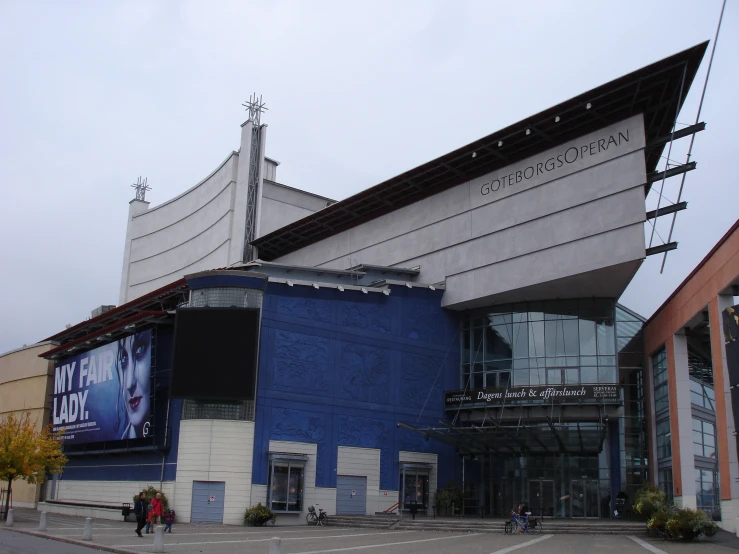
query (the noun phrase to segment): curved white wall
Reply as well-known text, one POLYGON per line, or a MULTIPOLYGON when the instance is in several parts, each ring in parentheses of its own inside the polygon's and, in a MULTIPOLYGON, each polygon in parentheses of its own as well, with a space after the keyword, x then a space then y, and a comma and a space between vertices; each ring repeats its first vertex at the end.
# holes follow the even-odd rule
MULTIPOLYGON (((242 127, 240 150, 231 154, 211 175, 179 196, 151 209, 148 202, 133 200, 130 204, 119 299, 122 304, 173 282, 187 274, 230 266, 243 260, 247 207, 247 192, 253 122, 247 121, 242 127)), ((256 225, 256 236, 263 235, 325 207, 331 200, 274 182, 278 162, 264 157, 263 152, 266 141, 266 125, 259 130, 261 146, 256 225)))
POLYGON ((236 229, 238 217, 234 214, 245 212, 245 196, 237 195, 237 173, 239 154, 234 152, 217 170, 203 181, 181 195, 157 207, 146 210, 146 203, 133 201, 127 233, 120 303, 125 302, 168 284, 187 273, 227 266, 241 259, 230 260, 230 253, 243 251, 244 229, 236 229))

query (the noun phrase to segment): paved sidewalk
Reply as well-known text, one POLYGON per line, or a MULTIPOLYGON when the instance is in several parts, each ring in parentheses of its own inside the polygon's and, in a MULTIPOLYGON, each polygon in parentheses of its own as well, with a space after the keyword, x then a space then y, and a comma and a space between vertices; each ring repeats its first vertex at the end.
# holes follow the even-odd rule
MULTIPOLYGON (((173 533, 165 535, 165 552, 178 554, 206 552, 210 554, 235 554, 239 553, 268 554, 271 537, 281 537, 283 554, 314 554, 335 552, 363 554, 506 554, 520 550, 520 554, 556 554, 560 553, 611 554, 737 554, 739 541, 729 533, 721 533, 712 540, 693 543, 677 543, 651 539, 644 536, 618 535, 505 535, 501 533, 480 533, 457 530, 452 523, 445 532, 435 531, 359 529, 346 527, 280 526, 261 528, 207 524, 174 524, 173 533)), ((147 554, 153 552, 153 535, 135 536, 135 523, 97 519, 93 521, 93 541, 83 543, 81 539, 84 527, 84 517, 47 514, 47 531, 42 536, 121 554, 147 554)), ((40 515, 37 511, 17 509, 15 513, 16 524, 11 530, 30 532, 36 534, 40 515)), ((4 535, 16 535, 0 530, 0 541, 4 535)), ((49 550, 54 553, 64 551, 61 545, 59 549, 49 550)))

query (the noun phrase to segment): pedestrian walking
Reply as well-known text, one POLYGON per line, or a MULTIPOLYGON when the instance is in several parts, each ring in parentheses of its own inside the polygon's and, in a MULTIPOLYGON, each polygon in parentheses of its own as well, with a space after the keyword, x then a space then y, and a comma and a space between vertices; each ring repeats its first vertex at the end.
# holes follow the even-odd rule
POLYGON ((134 511, 136 518, 137 522, 136 533, 139 537, 143 537, 141 531, 146 524, 147 503, 146 500, 145 495, 142 491, 137 499, 134 504, 134 511))
POLYGON ((161 524, 162 520, 163 510, 163 504, 161 498, 161 493, 157 493, 155 497, 151 502, 151 505, 153 509, 152 514, 152 524, 154 525, 161 524))

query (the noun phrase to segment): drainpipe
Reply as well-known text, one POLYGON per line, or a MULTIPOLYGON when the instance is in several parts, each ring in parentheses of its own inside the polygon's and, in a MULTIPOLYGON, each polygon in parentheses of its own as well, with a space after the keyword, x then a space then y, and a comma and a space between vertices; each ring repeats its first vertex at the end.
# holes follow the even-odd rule
MULTIPOLYGON (((168 399, 166 415, 165 419, 164 440, 163 448, 167 445, 168 436, 168 427, 169 415, 171 399, 168 399)), ((165 466, 166 455, 166 451, 162 449, 162 461, 160 479, 160 486, 159 490, 161 491, 163 486, 163 481, 165 466)))

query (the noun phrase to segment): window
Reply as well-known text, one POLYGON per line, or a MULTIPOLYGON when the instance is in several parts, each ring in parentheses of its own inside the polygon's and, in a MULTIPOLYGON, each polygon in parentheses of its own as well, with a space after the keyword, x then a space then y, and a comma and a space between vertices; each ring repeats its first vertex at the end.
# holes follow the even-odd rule
POLYGON ((667 366, 666 353, 664 348, 663 348, 652 357, 652 365, 654 380, 654 392, 655 412, 658 413, 669 408, 669 396, 667 378, 667 366))
POLYGON ((589 383, 618 383, 614 318, 614 305, 611 300, 581 299, 501 305, 490 308, 487 313, 466 316, 462 318, 461 349, 461 388, 486 388, 589 383))
POLYGON ((657 457, 659 460, 671 457, 671 438, 670 423, 669 419, 658 422, 656 426, 657 457))
POLYGON ((716 458, 715 424, 695 418, 693 418, 693 433, 694 455, 709 458, 716 458))
POLYGON ((301 512, 303 503, 304 470, 305 462, 305 456, 285 457, 274 457, 270 454, 269 481, 268 485, 269 495, 269 506, 273 511, 282 512, 301 512))
POLYGON ((718 500, 718 474, 717 470, 695 469, 696 479, 696 492, 697 508, 703 510, 711 516, 720 511, 718 500))
POLYGON ((672 468, 666 468, 658 470, 658 486, 667 496, 668 501, 673 499, 673 483, 672 468))
POLYGON ((713 387, 703 383, 695 381, 691 379, 690 383, 691 393, 691 403, 698 406, 715 413, 715 393, 713 387))

